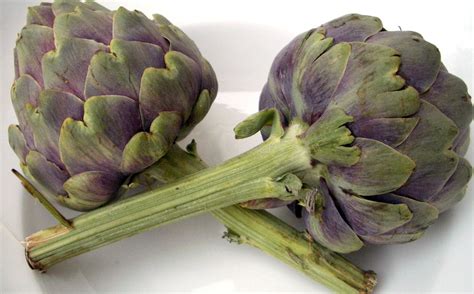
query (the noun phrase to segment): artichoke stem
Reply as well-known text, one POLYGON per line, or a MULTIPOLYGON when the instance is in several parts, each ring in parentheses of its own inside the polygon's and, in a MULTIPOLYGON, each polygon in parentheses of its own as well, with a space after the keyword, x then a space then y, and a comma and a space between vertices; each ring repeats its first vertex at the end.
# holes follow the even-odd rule
POLYGON ((301 233, 268 212, 246 209, 236 205, 213 211, 212 214, 229 229, 228 233, 232 241, 253 246, 293 267, 316 281, 339 293, 371 293, 375 287, 376 277, 374 272, 370 271, 365 272, 358 268, 343 257, 308 239, 301 233))
POLYGON ((205 212, 254 199, 277 197, 287 200, 294 199, 294 195, 301 187, 301 181, 291 173, 309 168, 311 160, 308 152, 297 135, 293 134, 285 137, 272 139, 245 153, 218 166, 203 170, 156 189, 142 193, 134 197, 122 200, 81 215, 71 220, 74 229, 67 230, 61 225, 38 232, 26 238, 26 252, 30 265, 43 270, 66 259, 164 224, 205 212))

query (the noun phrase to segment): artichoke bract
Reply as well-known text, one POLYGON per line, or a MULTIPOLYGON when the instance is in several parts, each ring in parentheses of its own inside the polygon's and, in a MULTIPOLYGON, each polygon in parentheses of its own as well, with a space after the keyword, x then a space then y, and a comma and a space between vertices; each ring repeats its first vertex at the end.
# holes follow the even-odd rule
POLYGON ((130 175, 141 171, 158 161, 165 154, 176 139, 183 138, 206 114, 216 95, 217 83, 213 69, 200 53, 193 41, 161 15, 154 15, 153 21, 140 12, 120 8, 116 11, 110 11, 97 3, 63 0, 32 7, 28 10, 27 24, 19 35, 14 52, 15 58, 16 79, 11 90, 12 101, 20 124, 9 126, 9 143, 20 159, 23 170, 28 177, 42 187, 44 191, 68 207, 78 210, 88 210, 106 203, 130 175))
MULTIPOLYGON (((379 18, 352 14, 344 16, 298 36, 279 53, 272 66, 268 80, 261 94, 260 109, 277 108, 285 125, 298 118, 310 125, 323 140, 313 148, 315 162, 313 169, 302 174, 301 178, 308 189, 306 198, 290 205, 297 215, 302 215, 308 231, 315 240, 334 251, 345 253, 357 250, 365 243, 382 244, 405 242, 419 238, 440 213, 451 207, 463 197, 472 171, 470 164, 464 158, 469 142, 469 126, 472 116, 471 100, 463 81, 448 71, 441 62, 440 53, 436 47, 423 39, 419 33, 407 31, 385 31, 379 18)), ((260 208, 280 206, 289 203, 276 199, 246 202, 245 206, 260 208)), ((264 131, 264 139, 269 135, 264 131)))

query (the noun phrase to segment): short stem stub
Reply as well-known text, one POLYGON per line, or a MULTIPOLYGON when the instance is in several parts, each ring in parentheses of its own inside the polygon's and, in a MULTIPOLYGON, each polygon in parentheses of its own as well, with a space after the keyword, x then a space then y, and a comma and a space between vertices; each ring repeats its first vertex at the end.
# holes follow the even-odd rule
POLYGON ((45 196, 39 191, 22 175, 14 169, 12 169, 13 174, 19 179, 26 190, 43 205, 43 206, 60 224, 70 229, 73 229, 71 222, 63 216, 45 196))
POLYGON ((250 210, 236 206, 232 206, 210 212, 229 229, 225 236, 229 241, 240 244, 247 244, 257 248, 297 269, 312 279, 321 283, 338 293, 372 293, 376 283, 376 274, 371 271, 363 271, 341 256, 325 248, 304 236, 293 228, 276 217, 265 211, 250 210))

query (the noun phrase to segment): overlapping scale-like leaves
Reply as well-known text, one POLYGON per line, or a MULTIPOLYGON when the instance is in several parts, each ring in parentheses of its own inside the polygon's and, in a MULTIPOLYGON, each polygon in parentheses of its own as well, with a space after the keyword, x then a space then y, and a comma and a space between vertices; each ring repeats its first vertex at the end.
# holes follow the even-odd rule
POLYGON ((216 95, 217 84, 214 72, 192 41, 185 34, 162 17, 148 18, 140 12, 120 8, 116 11, 111 11, 93 2, 83 2, 72 0, 59 0, 52 3, 43 3, 28 10, 27 24, 20 33, 14 50, 16 77, 12 90, 12 101, 20 124, 9 127, 9 143, 20 159, 25 174, 42 187, 45 192, 67 206, 80 210, 92 209, 110 200, 130 174, 139 172, 159 160, 178 137, 182 138, 205 116, 216 95))
MULTIPOLYGON (((303 119, 309 126, 306 136, 310 139, 315 168, 301 176, 305 185, 314 191, 296 206, 297 214, 301 211, 308 231, 316 241, 335 251, 345 253, 360 249, 364 243, 382 244, 412 241, 420 237, 429 225, 437 219, 439 213, 449 208, 462 198, 471 175, 471 167, 464 157, 469 138, 469 126, 472 114, 470 97, 465 84, 457 77, 447 72, 441 62, 439 50, 415 32, 399 31, 386 31, 378 18, 359 15, 347 15, 298 36, 279 53, 272 66, 267 83, 262 91, 260 109, 275 107, 280 111, 284 127, 294 118, 303 119)), ((256 207, 266 207, 265 203, 260 201, 256 207)), ((269 135, 263 132, 264 139, 269 135)))

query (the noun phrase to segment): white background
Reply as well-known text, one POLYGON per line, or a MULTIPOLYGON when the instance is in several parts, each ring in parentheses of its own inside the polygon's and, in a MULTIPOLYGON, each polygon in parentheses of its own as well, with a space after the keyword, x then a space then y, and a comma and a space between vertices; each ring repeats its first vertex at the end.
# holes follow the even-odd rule
MULTIPOLYGON (((224 228, 209 215, 204 215, 154 230, 114 244, 63 263, 53 268, 46 274, 33 273, 25 263, 20 242, 25 236, 54 223, 44 210, 27 195, 10 172, 10 168, 18 168, 18 160, 8 146, 7 125, 17 122, 10 103, 9 91, 13 78, 13 62, 12 51, 16 36, 25 22, 26 7, 36 3, 0 0, 0 156, 1 234, 0 292, 43 292, 54 293, 77 292, 167 292, 172 291, 214 293, 243 292, 323 292, 327 290, 285 265, 253 248, 230 244, 220 238, 224 228)), ((211 112, 188 138, 196 138, 201 155, 209 164, 216 164, 260 143, 258 135, 235 143, 232 132, 233 126, 247 115, 257 110, 259 92, 264 83, 271 63, 277 52, 297 34, 344 14, 353 12, 379 16, 388 30, 404 29, 417 31, 440 49, 444 63, 449 70, 463 79, 473 94, 473 54, 472 5, 467 1, 393 1, 384 3, 379 1, 186 1, 101 1, 105 6, 114 9, 120 5, 145 12, 163 14, 192 37, 214 67, 219 78, 220 92, 211 112)), ((459 205, 442 215, 421 240, 409 244, 366 248, 348 257, 362 268, 375 270, 379 275, 378 293, 425 292, 473 292, 473 196, 472 182, 465 198, 459 205)), ((297 224, 286 209, 279 209, 277 214, 297 224)), ((469 161, 474 162, 472 145, 468 154, 469 161)), ((66 214, 72 215, 71 211, 64 210, 66 214)))

